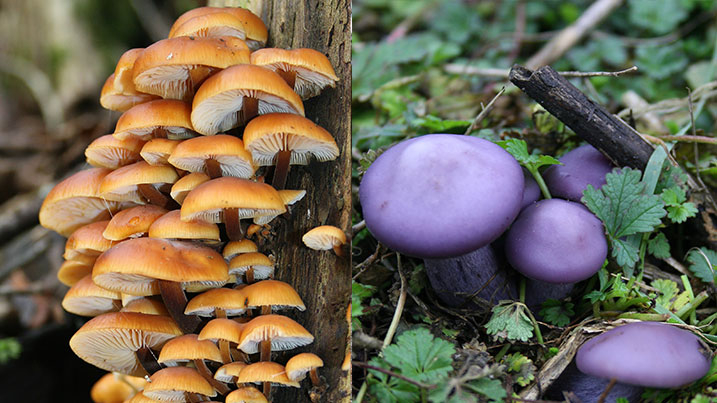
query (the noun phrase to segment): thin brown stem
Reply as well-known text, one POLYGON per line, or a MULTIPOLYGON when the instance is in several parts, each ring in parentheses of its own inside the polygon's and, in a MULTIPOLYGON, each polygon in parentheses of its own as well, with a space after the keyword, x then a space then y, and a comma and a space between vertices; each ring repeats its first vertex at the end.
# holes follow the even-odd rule
POLYGON ((198 316, 192 315, 185 315, 184 311, 188 301, 180 283, 171 281, 162 280, 158 280, 160 292, 164 303, 171 316, 185 334, 194 333, 202 321, 198 316))
POLYGON ((224 216, 227 234, 227 235, 231 241, 238 241, 243 239, 244 235, 241 226, 237 208, 228 208, 224 210, 224 216))
POLYGON ((147 346, 143 346, 136 352, 137 358, 139 362, 142 367, 150 376, 154 373, 163 367, 157 362, 157 358, 153 351, 147 346))
POLYGON ((263 385, 263 393, 265 397, 269 400, 270 400, 271 388, 271 382, 264 382, 263 385))
POLYGON ((310 370, 309 375, 313 385, 315 386, 319 386, 321 382, 318 376, 318 372, 316 368, 310 370))
POLYGON ((266 340, 261 341, 260 346, 260 361, 271 361, 271 338, 267 338, 266 340))
POLYGON ((212 373, 202 358, 193 360, 195 366, 202 377, 204 377, 217 391, 219 393, 222 395, 226 395, 230 391, 229 387, 225 384, 219 381, 214 378, 212 373))
POLYGON ((268 315, 272 313, 271 305, 264 305, 266 306, 262 306, 261 315, 268 315))
POLYGON ((214 179, 222 176, 221 166, 219 162, 215 159, 214 158, 210 158, 205 161, 206 170, 208 175, 211 179, 214 179))
POLYGON ((248 284, 252 284, 255 282, 254 271, 253 267, 250 267, 245 273, 246 279, 246 283, 248 284))
POLYGON ((283 150, 278 152, 276 156, 276 161, 273 179, 272 182, 272 186, 279 190, 284 189, 286 180, 290 166, 291 150, 283 150))
POLYGON ((215 314, 216 318, 227 318, 226 311, 222 308, 217 308, 219 307, 215 308, 215 314))
POLYGON ((224 364, 228 364, 232 362, 232 358, 230 350, 230 346, 229 341, 220 339, 219 342, 220 350, 223 363, 224 364))
POLYGON ((163 208, 168 205, 170 199, 158 190, 151 184, 138 184, 137 187, 139 192, 144 199, 149 203, 163 208))
POLYGON ((252 118, 258 115, 258 99, 251 97, 243 97, 243 104, 241 112, 242 116, 241 122, 244 124, 248 123, 252 118))

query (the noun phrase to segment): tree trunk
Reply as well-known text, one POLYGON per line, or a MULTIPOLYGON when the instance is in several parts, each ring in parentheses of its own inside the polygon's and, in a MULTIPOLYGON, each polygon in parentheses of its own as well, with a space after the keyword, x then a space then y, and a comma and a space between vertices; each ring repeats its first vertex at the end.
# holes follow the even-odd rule
MULTIPOLYGON (((350 300, 350 257, 339 258, 331 251, 314 251, 304 246, 301 240, 302 235, 312 228, 326 224, 337 226, 349 235, 351 211, 351 150, 350 146, 351 110, 351 8, 349 0, 246 0, 241 4, 231 4, 232 0, 223 0, 220 5, 237 5, 249 8, 264 20, 269 31, 268 47, 289 48, 311 48, 326 54, 340 79, 335 88, 326 90, 319 96, 305 101, 306 116, 333 134, 341 152, 337 160, 323 163, 313 162, 306 166, 294 166, 289 173, 285 189, 306 189, 306 196, 292 207, 288 220, 277 219, 272 225, 277 234, 264 247, 276 257, 276 278, 294 285, 306 304, 306 311, 290 315, 314 335, 315 342, 304 348, 278 354, 272 359, 283 364, 291 356, 304 351, 313 352, 322 358, 325 366, 318 371, 328 384, 324 392, 311 397, 322 402, 349 402, 351 393, 350 373, 340 369, 347 351, 349 330, 345 314, 350 300)), ((308 402, 310 383, 302 382, 303 389, 285 388, 273 388, 273 402, 308 402)))

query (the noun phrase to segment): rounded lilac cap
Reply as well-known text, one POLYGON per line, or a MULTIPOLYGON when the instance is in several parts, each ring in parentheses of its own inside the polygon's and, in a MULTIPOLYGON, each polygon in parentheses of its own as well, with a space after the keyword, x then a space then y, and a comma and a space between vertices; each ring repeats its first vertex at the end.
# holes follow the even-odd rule
POLYGON ((404 141, 388 149, 375 160, 364 175, 360 186, 359 195, 366 226, 377 239, 390 248, 407 255, 425 258, 453 257, 470 252, 488 244, 500 236, 514 220, 520 209, 523 192, 523 173, 517 161, 499 146, 486 140, 467 136, 444 134, 431 134, 404 141))
POLYGON ((607 256, 607 242, 601 221, 581 204, 559 199, 549 199, 537 202, 525 208, 510 228, 506 237, 505 250, 509 262, 517 271, 530 278, 551 283, 572 283, 587 279, 599 270, 607 256))
POLYGON ((603 154, 591 145, 583 145, 568 152, 559 159, 563 164, 550 166, 545 172, 543 177, 552 196, 575 201, 581 201, 583 192, 589 184, 599 189, 606 182, 605 177, 614 167, 610 160, 606 158, 603 154))
POLYGON ((664 323, 654 322, 635 322, 615 328, 595 337, 582 345, 577 352, 576 361, 578 369, 585 374, 605 378, 614 378, 620 382, 647 387, 662 388, 677 388, 695 381, 704 376, 710 370, 711 351, 697 336, 690 332, 664 323))

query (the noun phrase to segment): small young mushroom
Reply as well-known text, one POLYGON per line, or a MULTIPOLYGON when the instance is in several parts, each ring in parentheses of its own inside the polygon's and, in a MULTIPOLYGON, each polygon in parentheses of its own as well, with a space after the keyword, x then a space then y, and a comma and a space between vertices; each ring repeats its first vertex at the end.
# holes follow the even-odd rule
POLYGON ((214 375, 214 378, 219 381, 225 383, 236 383, 236 380, 239 374, 248 364, 244 362, 237 361, 225 364, 218 368, 214 375))
POLYGON ((226 403, 268 403, 267 397, 261 392, 257 388, 246 386, 231 392, 226 398, 226 403))
POLYGON ((84 316, 96 316, 105 313, 119 310, 120 306, 120 293, 107 290, 96 285, 92 280, 91 275, 88 274, 68 290, 62 301, 62 307, 67 311, 74 314, 84 316))
POLYGON ((312 229, 302 236, 302 240, 305 245, 311 249, 318 250, 328 250, 332 249, 336 255, 341 257, 345 255, 343 247, 347 242, 345 233, 339 228, 329 225, 323 225, 312 229))
POLYGON ((186 140, 179 144, 168 159, 170 164, 180 169, 191 172, 204 172, 212 179, 224 176, 230 176, 244 178, 252 178, 256 169, 252 161, 251 155, 245 149, 242 140, 233 136, 220 134, 212 136, 204 136, 186 140))
POLYGON ((139 391, 143 389, 147 383, 144 378, 127 376, 121 374, 111 373, 107 373, 94 383, 90 391, 90 397, 94 403, 113 403, 126 401, 139 391))
POLYGON ((114 215, 102 234, 106 239, 114 241, 121 241, 130 238, 135 238, 147 235, 150 227, 152 223, 162 216, 167 213, 167 210, 161 207, 153 205, 142 205, 123 210, 114 215))
POLYGON ((306 308, 300 296, 292 286, 285 282, 274 280, 264 280, 249 285, 241 289, 241 291, 246 299, 247 309, 262 308, 262 315, 270 314, 275 310, 288 309, 293 308, 303 312, 306 308))
POLYGON ((242 332, 238 348, 248 354, 253 354, 260 351, 260 361, 271 361, 271 351, 289 350, 298 347, 312 343, 315 338, 305 328, 295 321, 285 316, 270 314, 256 317, 246 323, 242 332))
POLYGON ((185 309, 185 314, 206 317, 226 318, 229 316, 236 316, 241 315, 247 311, 246 296, 243 290, 232 289, 228 288, 215 288, 204 292, 193 297, 188 303, 185 309))
POLYGON ((153 204, 165 208, 171 207, 173 202, 160 190, 166 188, 166 192, 179 177, 175 169, 170 166, 153 166, 144 161, 141 161, 116 169, 104 177, 99 187, 100 194, 107 200, 122 202, 131 202, 139 204, 153 204))
POLYGON ((226 244, 222 252, 223 257, 228 262, 235 257, 240 254, 252 252, 258 252, 258 248, 256 244, 252 241, 248 239, 244 239, 237 241, 231 241, 226 244))
POLYGON ((159 99, 159 97, 155 95, 142 93, 137 91, 129 92, 122 91, 115 86, 115 76, 113 72, 106 80, 101 90, 100 100, 100 105, 104 108, 113 111, 125 112, 135 106, 150 101, 159 99))
POLYGON ((302 48, 289 50, 273 48, 264 48, 251 53, 251 63, 268 68, 278 73, 296 93, 300 95, 303 100, 319 95, 324 88, 334 86, 338 79, 330 62, 324 54, 313 49, 302 48))
POLYGON ((168 159, 176 147, 185 140, 162 138, 153 138, 145 143, 140 152, 141 158, 151 165, 170 165, 168 159))
POLYGON ((236 283, 241 283, 244 275, 247 284, 252 284, 257 280, 261 280, 269 278, 274 275, 274 262, 265 255, 258 252, 250 252, 237 255, 229 261, 229 273, 236 283))
POLYGON ((85 150, 86 161, 93 166, 114 169, 139 161, 141 158, 141 150, 144 144, 143 140, 137 138, 131 137, 121 140, 116 138, 110 134, 108 134, 95 139, 85 150))
POLYGON ((118 139, 123 140, 129 138, 133 138, 144 141, 154 138, 184 139, 196 136, 196 133, 192 127, 190 118, 191 114, 191 106, 187 103, 176 100, 161 99, 143 103, 133 107, 122 114, 117 122, 113 136, 118 139))
POLYGON ((287 375, 290 380, 299 382, 305 378, 307 373, 309 373, 313 386, 317 386, 321 383, 319 378, 317 368, 323 367, 323 359, 312 353, 301 353, 290 358, 287 362, 285 367, 287 375))
POLYGON ((244 325, 234 320, 223 318, 217 318, 209 321, 201 330, 198 337, 199 340, 211 340, 218 343, 222 358, 222 362, 225 364, 232 362, 231 351, 231 343, 238 344, 240 343, 244 325))
POLYGON ((270 395, 271 386, 293 387, 300 388, 299 382, 292 381, 287 377, 284 365, 268 361, 263 361, 249 365, 242 370, 237 379, 237 383, 263 383, 263 393, 268 399, 270 395))
POLYGON ((190 401, 197 402, 205 400, 202 396, 214 397, 217 393, 210 383, 199 374, 195 369, 186 367, 169 367, 160 370, 151 375, 148 383, 143 392, 144 395, 152 399, 163 401, 190 401))
POLYGON ((197 334, 187 334, 175 338, 169 341, 162 347, 157 362, 163 365, 170 366, 177 366, 184 363, 192 362, 202 377, 206 379, 220 394, 225 395, 229 392, 227 386, 215 380, 211 371, 207 366, 205 361, 222 362, 221 353, 215 344, 208 340, 198 340, 197 334))
POLYGON ((171 188, 170 195, 179 205, 182 205, 184 200, 189 192, 201 184, 210 180, 209 176, 203 173, 195 172, 194 173, 190 173, 177 180, 171 188))
POLYGON ((78 261, 90 264, 93 263, 100 254, 110 248, 116 243, 104 237, 103 234, 110 221, 98 221, 86 225, 74 231, 67 240, 63 256, 66 260, 73 261, 78 261))
POLYGON ((596 188, 600 188, 606 182, 605 175, 615 168, 611 161, 598 150, 590 145, 583 145, 568 152, 559 159, 562 165, 553 165, 546 169, 543 177, 552 196, 579 202, 583 196, 583 192, 589 184, 596 188))
POLYGON ((185 221, 180 220, 180 210, 172 210, 154 221, 149 229, 148 234, 149 238, 156 238, 172 240, 188 241, 209 246, 214 246, 219 245, 221 241, 219 227, 215 224, 197 220, 185 221))
POLYGON ((85 262, 69 261, 64 261, 60 267, 57 273, 58 280, 63 284, 69 287, 71 287, 88 274, 91 274, 93 265, 85 262))

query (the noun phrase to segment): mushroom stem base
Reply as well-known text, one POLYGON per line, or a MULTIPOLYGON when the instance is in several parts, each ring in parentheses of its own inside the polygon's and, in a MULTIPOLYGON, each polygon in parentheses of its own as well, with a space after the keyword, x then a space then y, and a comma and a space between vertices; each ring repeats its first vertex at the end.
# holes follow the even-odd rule
POLYGON ((234 208, 225 209, 224 216, 227 234, 227 235, 231 241, 238 241, 243 239, 244 235, 243 231, 241 227, 240 220, 238 213, 238 209, 234 208))
POLYGON ((272 186, 278 190, 284 189, 290 165, 291 150, 284 150, 277 153, 276 158, 276 163, 273 176, 272 182, 272 186))

